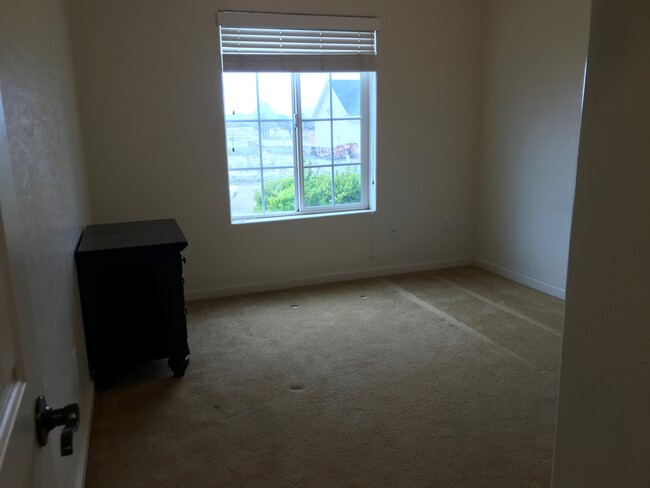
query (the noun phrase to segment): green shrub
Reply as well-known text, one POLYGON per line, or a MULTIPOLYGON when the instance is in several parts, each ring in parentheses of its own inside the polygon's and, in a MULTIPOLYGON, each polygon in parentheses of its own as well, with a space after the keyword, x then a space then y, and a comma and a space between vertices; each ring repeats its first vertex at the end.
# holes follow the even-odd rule
MULTIPOLYGON (((292 176, 266 180, 264 186, 265 207, 267 212, 295 211, 294 200, 294 180, 292 176)), ((304 178, 305 190, 305 205, 309 207, 331 205, 331 176, 326 173, 320 173, 307 169, 304 178)), ((359 173, 352 171, 340 171, 335 174, 334 188, 335 192, 335 204, 356 203, 360 201, 361 189, 359 173)), ((262 213, 262 197, 260 189, 254 191, 255 212, 262 213)))
POLYGON ((360 202, 361 188, 361 178, 359 173, 348 171, 335 173, 335 204, 341 204, 358 203, 360 202))

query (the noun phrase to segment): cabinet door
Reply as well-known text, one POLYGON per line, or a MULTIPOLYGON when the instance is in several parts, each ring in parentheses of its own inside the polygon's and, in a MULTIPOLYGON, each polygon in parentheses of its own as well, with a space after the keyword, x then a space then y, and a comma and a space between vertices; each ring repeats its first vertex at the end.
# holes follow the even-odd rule
POLYGON ((126 253, 117 253, 80 259, 78 265, 89 354, 92 369, 98 369, 136 361, 158 359, 187 354, 187 337, 185 320, 181 257, 177 248, 145 248, 126 253))

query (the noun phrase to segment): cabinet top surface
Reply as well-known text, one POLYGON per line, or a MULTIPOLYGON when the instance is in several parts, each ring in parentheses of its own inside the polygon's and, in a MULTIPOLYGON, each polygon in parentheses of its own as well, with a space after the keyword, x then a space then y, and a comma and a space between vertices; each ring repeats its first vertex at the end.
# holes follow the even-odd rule
POLYGON ((172 219, 141 221, 94 225, 87 225, 77 248, 77 254, 91 252, 115 250, 156 246, 175 245, 181 249, 187 247, 187 241, 176 221, 172 219))

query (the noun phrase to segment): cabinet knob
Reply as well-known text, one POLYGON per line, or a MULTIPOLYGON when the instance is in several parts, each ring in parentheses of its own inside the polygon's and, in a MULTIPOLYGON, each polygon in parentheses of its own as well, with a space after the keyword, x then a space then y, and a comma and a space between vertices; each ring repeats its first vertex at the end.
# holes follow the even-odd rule
POLYGON ((185 255, 181 255, 181 259, 183 264, 187 263, 187 259, 185 255))

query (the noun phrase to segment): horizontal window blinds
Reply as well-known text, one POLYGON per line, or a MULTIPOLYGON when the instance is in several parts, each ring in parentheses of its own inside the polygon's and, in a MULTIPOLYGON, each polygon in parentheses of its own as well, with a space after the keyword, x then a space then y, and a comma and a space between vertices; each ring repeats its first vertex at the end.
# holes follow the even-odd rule
POLYGON ((325 72, 348 71, 374 71, 377 50, 376 35, 379 24, 377 19, 362 17, 333 17, 233 12, 219 12, 218 19, 224 71, 281 71, 296 72, 319 71, 325 72))

